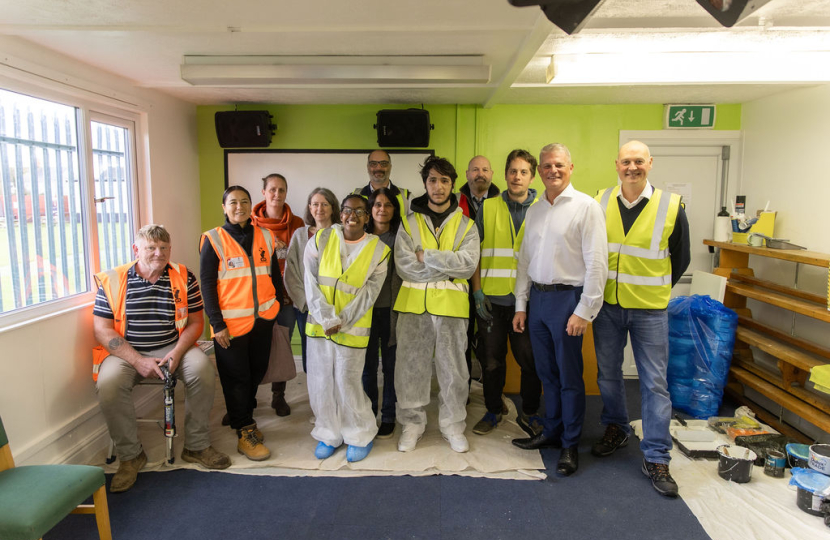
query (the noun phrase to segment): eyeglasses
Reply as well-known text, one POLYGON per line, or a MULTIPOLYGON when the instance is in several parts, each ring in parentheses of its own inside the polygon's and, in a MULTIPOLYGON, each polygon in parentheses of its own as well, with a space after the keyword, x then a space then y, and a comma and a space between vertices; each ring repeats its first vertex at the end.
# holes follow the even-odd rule
POLYGON ((363 209, 357 208, 359 209, 354 209, 349 207, 345 207, 341 209, 341 214, 345 216, 349 216, 353 214, 358 218, 361 218, 369 214, 363 209))
POLYGON ((369 161, 368 164, 371 167, 381 167, 385 168, 389 166, 390 165, 390 161, 369 161))

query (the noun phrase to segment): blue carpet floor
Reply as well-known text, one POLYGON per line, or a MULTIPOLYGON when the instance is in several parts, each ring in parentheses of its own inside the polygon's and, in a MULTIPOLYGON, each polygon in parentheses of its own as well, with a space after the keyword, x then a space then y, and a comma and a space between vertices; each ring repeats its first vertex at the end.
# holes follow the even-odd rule
MULTIPOLYGON (((676 539, 692 540, 709 538, 682 499, 672 500, 660 497, 640 470, 641 458, 637 439, 610 457, 599 459, 590 454, 590 445, 603 434, 599 419, 601 402, 598 396, 589 396, 578 472, 568 478, 557 478, 554 473, 559 450, 548 449, 541 451, 549 477, 546 481, 512 481, 442 476, 420 477, 312 478, 259 477, 186 470, 141 474, 134 488, 124 494, 108 494, 113 533, 115 540, 264 539, 478 539, 611 539, 615 540, 676 539)), ((45 540, 98 538, 93 517, 71 515, 45 536, 45 540)), ((639 393, 636 381, 629 381, 628 393, 632 418, 639 418, 639 393)))

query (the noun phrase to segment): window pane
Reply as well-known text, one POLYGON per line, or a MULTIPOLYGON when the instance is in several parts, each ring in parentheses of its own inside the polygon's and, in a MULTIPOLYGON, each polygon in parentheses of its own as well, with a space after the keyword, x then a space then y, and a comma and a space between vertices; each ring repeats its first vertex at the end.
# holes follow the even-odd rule
POLYGON ((91 121, 97 221, 99 237, 100 267, 104 270, 132 261, 131 247, 133 238, 132 177, 129 140, 130 136, 129 131, 122 127, 91 121))
POLYGON ((76 113, 75 108, 11 92, 0 90, 0 305, 3 313, 27 306, 87 291, 89 279, 85 251, 86 241, 82 217, 82 202, 79 172, 76 113))

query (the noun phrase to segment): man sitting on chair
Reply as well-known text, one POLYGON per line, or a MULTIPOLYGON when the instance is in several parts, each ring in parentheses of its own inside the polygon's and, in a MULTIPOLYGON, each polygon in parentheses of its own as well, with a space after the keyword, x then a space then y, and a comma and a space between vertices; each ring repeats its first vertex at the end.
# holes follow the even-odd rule
POLYGON ((133 387, 143 379, 163 378, 160 366, 166 365, 170 373, 183 380, 186 388, 185 442, 181 457, 185 461, 198 463, 209 469, 225 469, 231 465, 230 457, 211 448, 209 437, 209 415, 214 399, 215 371, 206 355, 194 344, 203 331, 203 305, 198 284, 193 274, 182 265, 170 262, 170 235, 163 226, 150 224, 138 230, 132 248, 137 260, 97 274, 95 278, 99 286, 93 311, 94 335, 100 345, 93 350, 93 378, 97 383, 99 402, 120 462, 118 470, 112 478, 110 489, 112 493, 127 491, 135 482, 139 471, 148 460, 138 438, 135 410, 131 394, 133 387))

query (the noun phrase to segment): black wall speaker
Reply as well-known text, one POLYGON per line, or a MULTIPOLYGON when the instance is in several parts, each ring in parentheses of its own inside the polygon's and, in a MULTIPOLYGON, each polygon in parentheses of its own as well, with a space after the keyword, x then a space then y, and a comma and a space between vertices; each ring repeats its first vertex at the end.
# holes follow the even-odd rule
POLYGON ((377 131, 377 142, 380 147, 429 147, 430 130, 434 128, 430 123, 428 110, 419 109, 410 109, 400 110, 393 109, 391 110, 381 110, 376 113, 377 122, 374 127, 377 131))
POLYGON ((224 148, 255 147, 266 147, 270 146, 273 134, 277 127, 272 122, 273 118, 268 111, 226 111, 215 113, 215 127, 219 145, 224 148))

